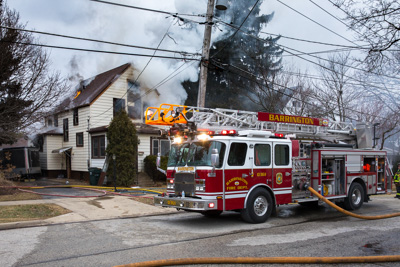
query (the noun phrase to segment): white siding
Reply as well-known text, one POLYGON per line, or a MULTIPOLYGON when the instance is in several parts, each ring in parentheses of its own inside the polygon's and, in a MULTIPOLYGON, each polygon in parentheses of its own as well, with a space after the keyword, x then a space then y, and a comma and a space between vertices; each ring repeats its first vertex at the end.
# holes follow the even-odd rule
POLYGON ((46 135, 44 139, 44 149, 43 147, 44 152, 43 153, 47 163, 45 167, 42 169, 49 170, 65 170, 66 168, 66 161, 64 153, 60 154, 56 153, 52 153, 53 150, 58 149, 62 147, 62 141, 63 137, 60 135, 46 135))
MULTIPOLYGON (((88 171, 88 157, 90 150, 87 129, 88 131, 88 120, 90 112, 89 106, 85 107, 79 108, 78 112, 79 120, 79 125, 74 126, 71 120, 69 134, 70 132, 69 142, 73 147, 71 159, 71 167, 72 171, 88 171), (83 133, 83 147, 76 147, 76 133, 83 133)), ((73 112, 70 113, 73 115, 73 112)))
POLYGON ((73 126, 73 110, 65 112, 59 114, 59 126, 62 130, 63 126, 63 120, 68 118, 69 137, 69 141, 64 141, 63 135, 61 138, 62 142, 61 147, 72 147, 71 156, 71 171, 88 171, 88 155, 90 147, 89 147, 87 130, 88 128, 88 119, 90 112, 90 107, 88 106, 86 107, 82 107, 78 109, 78 115, 79 121, 78 125, 73 126), (84 147, 76 147, 76 134, 81 132, 83 133, 84 143, 84 147))
POLYGON ((127 88, 128 90, 127 82, 128 78, 131 78, 133 74, 133 68, 129 67, 111 86, 98 97, 90 107, 90 128, 96 128, 102 126, 109 125, 113 117, 113 98, 120 98, 125 99, 125 108, 127 111, 127 88))
POLYGON ((140 144, 138 146, 138 171, 140 172, 144 171, 144 158, 147 156, 151 154, 150 147, 150 137, 154 135, 146 134, 138 134, 138 139, 140 140, 140 144), (141 152, 143 152, 143 155, 141 155, 141 152))

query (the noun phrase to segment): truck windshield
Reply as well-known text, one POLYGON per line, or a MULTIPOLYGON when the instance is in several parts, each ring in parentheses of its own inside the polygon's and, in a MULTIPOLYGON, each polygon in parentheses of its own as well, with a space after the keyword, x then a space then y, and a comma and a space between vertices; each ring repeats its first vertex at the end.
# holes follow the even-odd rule
POLYGON ((218 168, 222 166, 226 145, 223 143, 215 141, 210 142, 195 142, 190 144, 185 144, 178 146, 172 145, 170 153, 168 163, 168 167, 181 166, 186 166, 184 165, 193 166, 211 166, 211 155, 213 149, 218 149, 219 155, 220 160, 216 167, 218 168))

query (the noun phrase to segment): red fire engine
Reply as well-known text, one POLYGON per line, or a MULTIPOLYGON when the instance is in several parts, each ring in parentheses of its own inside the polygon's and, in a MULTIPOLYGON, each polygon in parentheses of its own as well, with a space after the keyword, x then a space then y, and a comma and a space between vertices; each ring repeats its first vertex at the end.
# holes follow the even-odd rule
POLYGON ((146 112, 146 124, 167 126, 169 135, 173 141, 168 159, 167 178, 167 194, 155 197, 155 205, 199 212, 207 216, 218 215, 224 211, 238 211, 246 222, 257 223, 265 222, 278 205, 297 203, 305 205, 318 204, 318 198, 305 189, 310 186, 330 200, 344 205, 345 209, 352 210, 360 208, 364 202, 368 202, 370 195, 386 193, 391 184, 386 152, 372 149, 372 139, 370 127, 366 124, 358 124, 356 131, 350 123, 333 122, 323 119, 258 112, 239 111, 224 109, 212 109, 164 104, 157 108, 148 108, 146 112))

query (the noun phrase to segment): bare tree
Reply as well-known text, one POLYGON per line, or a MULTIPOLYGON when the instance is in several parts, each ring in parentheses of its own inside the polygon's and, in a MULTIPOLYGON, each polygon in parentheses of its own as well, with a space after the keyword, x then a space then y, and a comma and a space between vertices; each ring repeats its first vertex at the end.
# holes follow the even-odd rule
POLYGON ((42 118, 44 114, 52 109, 56 103, 61 93, 65 91, 66 86, 64 81, 62 81, 59 74, 50 72, 50 66, 48 54, 40 47, 35 45, 36 41, 30 33, 17 30, 26 27, 19 22, 19 15, 16 11, 10 10, 2 0, 0 0, 0 91, 0 144, 5 143, 11 143, 15 141, 19 133, 42 118))
POLYGON ((380 66, 386 60, 396 59, 399 55, 400 41, 400 2, 397 0, 360 0, 356 1, 350 0, 332 0, 331 2, 337 7, 346 13, 346 19, 349 23, 350 28, 354 30, 358 35, 358 39, 369 44, 369 48, 367 56, 367 61, 371 67, 380 66))
POLYGON ((321 108, 321 115, 329 118, 335 121, 344 121, 348 120, 352 109, 354 106, 356 101, 360 95, 360 92, 350 83, 352 72, 350 54, 348 53, 344 53, 340 54, 335 54, 328 57, 328 62, 319 61, 319 70, 322 77, 322 82, 314 82, 315 100, 321 108))
POLYGON ((385 142, 392 137, 400 133, 400 129, 399 125, 400 119, 400 110, 394 109, 389 109, 385 103, 378 101, 371 102, 373 101, 367 100, 369 101, 364 101, 358 105, 359 111, 357 114, 357 120, 359 121, 368 122, 372 125, 376 124, 376 136, 380 139, 376 143, 376 147, 381 150, 385 147, 385 142))
POLYGON ((282 71, 278 71, 270 72, 265 70, 261 73, 262 77, 256 77, 258 78, 256 83, 254 83, 254 87, 248 89, 246 95, 254 104, 258 106, 260 111, 279 113, 283 111, 283 109, 286 105, 295 92, 295 88, 289 88, 293 86, 292 82, 293 78, 290 74, 287 74, 281 70, 282 71))

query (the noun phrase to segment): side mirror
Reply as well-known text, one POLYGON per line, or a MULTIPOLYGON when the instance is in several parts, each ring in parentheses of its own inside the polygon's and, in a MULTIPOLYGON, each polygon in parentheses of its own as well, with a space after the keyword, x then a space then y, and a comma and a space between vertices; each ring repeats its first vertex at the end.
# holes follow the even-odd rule
POLYGON ((161 155, 162 154, 158 153, 156 161, 156 166, 159 167, 160 167, 161 163, 161 155))
POLYGON ((214 169, 219 163, 219 154, 218 149, 212 149, 211 160, 211 164, 214 169))

